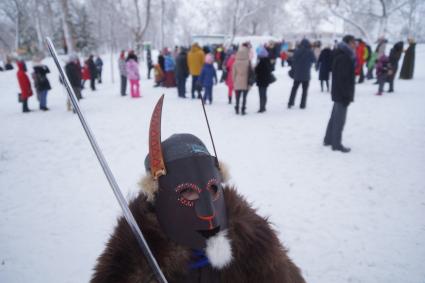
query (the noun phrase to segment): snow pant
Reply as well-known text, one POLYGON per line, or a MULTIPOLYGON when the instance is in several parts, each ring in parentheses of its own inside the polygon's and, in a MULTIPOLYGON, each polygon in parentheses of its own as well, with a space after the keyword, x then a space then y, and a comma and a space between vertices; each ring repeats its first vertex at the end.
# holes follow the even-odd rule
POLYGON ((239 112, 239 102, 242 95, 242 113, 245 113, 246 105, 246 99, 248 92, 248 90, 235 90, 236 96, 236 107, 235 105, 236 112, 239 112))
POLYGON ((91 90, 94 90, 92 91, 96 90, 95 85, 95 78, 93 75, 90 80, 90 84, 91 90))
POLYGON ((140 97, 139 84, 139 80, 130 80, 130 92, 132 97, 135 98, 140 97))
POLYGON ((329 80, 320 80, 321 90, 323 93, 323 82, 327 83, 326 84, 327 91, 329 92, 329 80))
POLYGON ((258 87, 259 93, 260 104, 259 111, 264 111, 267 109, 265 108, 267 101, 267 87, 260 87, 260 86, 258 87))
POLYGON ((40 109, 45 108, 47 108, 47 94, 48 90, 42 90, 44 91, 39 91, 39 97, 40 109))
POLYGON ((179 98, 180 97, 186 97, 186 78, 176 78, 177 88, 179 98))
POLYGON ((195 98, 195 91, 199 92, 198 93, 198 98, 202 98, 201 89, 197 84, 199 77, 200 76, 196 76, 192 75, 192 86, 191 90, 192 98, 195 98))
POLYGON ((334 148, 340 148, 342 145, 342 132, 345 124, 347 111, 348 106, 346 106, 340 102, 334 102, 334 104, 330 118, 327 126, 326 133, 324 140, 325 145, 330 145, 334 148))
POLYGON ((211 105, 212 103, 212 99, 213 85, 210 86, 205 86, 204 89, 205 90, 204 92, 204 96, 203 98, 205 103, 208 99, 211 105))
POLYGON ((293 86, 291 91, 290 98, 288 103, 288 107, 290 107, 294 105, 295 98, 296 96, 297 90, 300 84, 302 85, 302 96, 300 106, 300 108, 304 108, 306 107, 307 93, 309 85, 309 81, 298 81, 294 80, 293 86))
POLYGON ((126 96, 127 81, 127 77, 122 75, 120 76, 121 78, 121 82, 120 86, 121 90, 121 96, 126 96))

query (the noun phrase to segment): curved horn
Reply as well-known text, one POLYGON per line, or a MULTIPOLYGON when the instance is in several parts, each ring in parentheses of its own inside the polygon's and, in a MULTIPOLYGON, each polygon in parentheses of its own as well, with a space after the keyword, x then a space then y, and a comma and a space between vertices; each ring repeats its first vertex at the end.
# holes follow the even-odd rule
POLYGON ((150 168, 152 176, 156 181, 160 176, 167 174, 165 168, 161 145, 161 123, 162 109, 164 96, 163 94, 158 101, 153 111, 150 123, 149 136, 149 150, 150 168))

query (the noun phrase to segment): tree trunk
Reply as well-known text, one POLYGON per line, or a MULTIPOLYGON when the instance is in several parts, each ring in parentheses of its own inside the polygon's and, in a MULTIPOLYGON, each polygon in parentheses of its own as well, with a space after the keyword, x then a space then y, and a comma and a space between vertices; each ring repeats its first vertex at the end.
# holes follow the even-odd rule
POLYGON ((35 6, 35 22, 37 37, 38 45, 38 51, 44 53, 43 42, 43 36, 40 19, 39 2, 39 0, 35 0, 34 2, 35 6))
POLYGON ((62 0, 60 1, 61 7, 61 11, 63 28, 64 32, 67 49, 69 53, 74 53, 75 51, 74 43, 72 38, 71 27, 71 26, 68 20, 70 18, 69 11, 68 0, 62 0))

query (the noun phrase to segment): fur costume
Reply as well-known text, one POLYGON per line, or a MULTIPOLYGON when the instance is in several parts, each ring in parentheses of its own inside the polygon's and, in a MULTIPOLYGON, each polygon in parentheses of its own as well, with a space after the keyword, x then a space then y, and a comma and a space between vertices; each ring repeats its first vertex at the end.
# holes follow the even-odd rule
MULTIPOLYGON (((289 258, 286 250, 280 243, 275 231, 271 227, 267 219, 259 216, 253 208, 232 188, 225 186, 224 193, 229 225, 227 230, 219 233, 227 234, 228 241, 218 238, 206 248, 206 253, 212 265, 198 270, 189 270, 189 264, 192 251, 169 240, 162 231, 159 225, 152 200, 148 201, 146 194, 141 193, 135 199, 130 202, 130 208, 143 233, 165 276, 170 283, 185 282, 231 282, 258 283, 262 282, 305 283, 300 271, 289 258), (224 258, 220 258, 220 249, 224 247, 224 258), (199 280, 200 272, 204 273, 203 280, 199 280), (231 251, 225 248, 230 241, 231 251), (218 252, 213 250, 218 248, 218 252)), ((131 283, 156 282, 153 274, 130 228, 122 216, 101 257, 99 257, 91 283, 131 283)), ((146 180, 140 185, 147 185, 146 180)))

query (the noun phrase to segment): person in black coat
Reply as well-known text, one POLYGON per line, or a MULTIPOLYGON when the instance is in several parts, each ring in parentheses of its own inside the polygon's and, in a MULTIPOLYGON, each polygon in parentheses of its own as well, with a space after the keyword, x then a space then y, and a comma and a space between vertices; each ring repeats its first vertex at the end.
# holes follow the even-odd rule
POLYGON ((90 74, 90 86, 92 90, 92 91, 96 90, 95 85, 95 80, 97 76, 97 67, 93 59, 93 55, 90 55, 87 61, 88 63, 89 70, 90 74))
POLYGON ((269 58, 269 55, 267 51, 263 46, 257 49, 259 61, 255 68, 256 79, 256 83, 258 87, 260 100, 260 105, 258 113, 262 113, 266 111, 267 93, 267 89, 272 79, 272 70, 273 68, 269 58))
POLYGON ((403 50, 403 42, 401 41, 396 43, 390 51, 389 60, 389 62, 391 66, 392 72, 388 79, 388 81, 390 85, 388 93, 389 92, 394 92, 394 81, 398 68, 398 64, 402 54, 403 50))
POLYGON ((103 61, 99 55, 98 55, 95 61, 97 77, 98 78, 98 82, 99 84, 102 83, 102 73, 103 65, 103 61))
POLYGON ((47 106, 47 94, 51 87, 50 83, 46 75, 50 72, 49 68, 45 65, 41 64, 41 61, 38 59, 36 59, 33 65, 33 69, 34 71, 32 76, 39 100, 40 106, 39 104, 40 110, 46 111, 50 109, 47 106))
POLYGON ((71 85, 78 100, 82 99, 81 92, 81 70, 78 57, 75 55, 70 55, 67 63, 65 66, 65 71, 71 85))
POLYGON ((186 94, 185 96, 186 90, 186 80, 189 75, 189 71, 187 63, 187 52, 185 48, 183 47, 179 47, 179 52, 176 58, 176 63, 175 72, 177 87, 178 92, 178 96, 182 98, 186 98, 186 94))
POLYGON ((319 77, 321 88, 321 92, 323 92, 323 84, 325 81, 327 89, 328 93, 329 91, 329 78, 332 67, 332 52, 330 48, 329 47, 325 47, 321 52, 319 56, 318 60, 316 64, 316 68, 319 72, 319 77))
POLYGON ((147 48, 147 56, 146 54, 147 60, 147 70, 148 68, 147 78, 150 79, 150 75, 151 71, 153 68, 154 67, 153 64, 151 52, 151 49, 149 45, 147 48))
POLYGON ((400 73, 400 79, 412 79, 413 77, 415 58, 415 48, 416 44, 413 38, 409 38, 408 42, 409 46, 405 52, 405 53, 402 66, 400 73))
POLYGON ((356 58, 355 51, 356 45, 355 38, 350 35, 346 35, 341 43, 339 43, 334 53, 332 68, 332 83, 331 90, 332 100, 334 103, 332 113, 328 123, 324 143, 325 146, 332 146, 332 150, 340 151, 344 153, 350 152, 350 148, 344 147, 341 142, 343 129, 346 119, 347 108, 354 99, 355 81, 355 66, 356 58))
POLYGON ((291 108, 294 104, 295 99, 298 87, 301 83, 302 87, 302 97, 300 105, 300 108, 303 109, 306 107, 307 94, 309 83, 311 77, 310 72, 312 65, 316 62, 315 56, 311 48, 310 42, 306 39, 303 39, 292 57, 291 64, 293 72, 293 77, 294 81, 289 100, 288 104, 288 108, 291 108))

